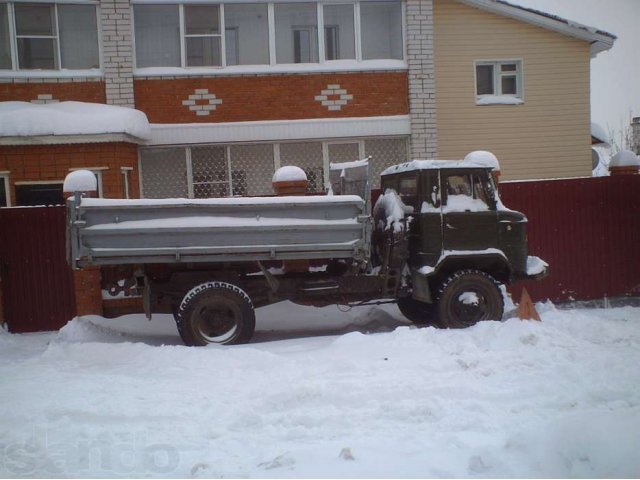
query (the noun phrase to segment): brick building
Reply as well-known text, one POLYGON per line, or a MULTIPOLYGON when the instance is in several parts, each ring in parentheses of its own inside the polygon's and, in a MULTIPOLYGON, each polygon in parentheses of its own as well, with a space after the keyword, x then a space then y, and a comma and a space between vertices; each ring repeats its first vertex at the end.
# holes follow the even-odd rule
POLYGON ((582 175, 590 173, 589 92, 589 59, 612 46, 615 36, 497 0, 372 0, 301 2, 296 1, 154 2, 150 0, 67 0, 58 3, 0 2, 0 101, 49 102, 76 101, 108 104, 138 109, 146 114, 151 125, 150 139, 8 137, 0 135, 0 205, 50 202, 57 197, 64 174, 74 168, 90 168, 99 175, 103 196, 194 197, 271 194, 270 177, 278 165, 297 164, 307 171, 312 191, 324 191, 329 162, 372 156, 374 179, 383 167, 412 158, 459 158, 472 149, 494 150, 502 162, 504 179, 582 175))

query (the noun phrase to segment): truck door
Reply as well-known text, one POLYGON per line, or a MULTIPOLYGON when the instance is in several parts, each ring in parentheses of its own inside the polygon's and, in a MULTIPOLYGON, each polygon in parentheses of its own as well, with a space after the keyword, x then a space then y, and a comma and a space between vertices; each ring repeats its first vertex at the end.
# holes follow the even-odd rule
POLYGON ((419 242, 419 247, 416 252, 412 252, 412 265, 416 267, 426 266, 435 266, 442 253, 442 222, 441 199, 439 171, 435 170, 422 170, 421 175, 420 196, 417 208, 416 223, 419 242))
POLYGON ((489 174, 484 170, 457 172, 455 170, 441 171, 443 190, 443 249, 448 250, 482 250, 496 246, 498 238, 496 205, 486 190, 484 179, 489 174))

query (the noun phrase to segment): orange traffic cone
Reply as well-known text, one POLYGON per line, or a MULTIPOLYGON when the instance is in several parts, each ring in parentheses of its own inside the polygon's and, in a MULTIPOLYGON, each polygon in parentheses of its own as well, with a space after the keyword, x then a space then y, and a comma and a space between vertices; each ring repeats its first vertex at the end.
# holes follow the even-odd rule
POLYGON ((540 317, 538 313, 535 308, 530 296, 525 288, 523 288, 521 297, 520 302, 518 306, 518 315, 521 320, 534 320, 541 321, 540 317))

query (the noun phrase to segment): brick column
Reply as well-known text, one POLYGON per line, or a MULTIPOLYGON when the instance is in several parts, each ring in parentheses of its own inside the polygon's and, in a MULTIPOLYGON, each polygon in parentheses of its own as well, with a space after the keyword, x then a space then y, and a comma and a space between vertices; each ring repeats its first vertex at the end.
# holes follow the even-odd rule
POLYGON ((74 270, 73 273, 75 292, 76 306, 76 316, 91 315, 103 315, 103 304, 101 286, 101 272, 100 267, 87 267, 82 270, 74 270))
POLYGON ((102 35, 103 55, 102 59, 106 89, 106 103, 110 104, 134 108, 133 71, 133 57, 131 13, 131 6, 128 0, 100 0, 100 13, 102 35))
POLYGON ((436 158, 437 154, 436 115, 435 106, 435 71, 433 49, 433 5, 432 0, 406 0, 406 27, 409 92, 409 100, 411 123, 411 133, 410 146, 412 159, 436 158))

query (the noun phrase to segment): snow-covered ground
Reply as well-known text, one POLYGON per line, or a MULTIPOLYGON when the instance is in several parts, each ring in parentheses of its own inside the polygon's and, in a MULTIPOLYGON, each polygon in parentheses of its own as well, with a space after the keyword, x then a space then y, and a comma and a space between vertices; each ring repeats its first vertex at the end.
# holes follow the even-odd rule
POLYGON ((234 347, 187 348, 181 345, 170 316, 157 317, 150 324, 138 316, 109 321, 92 316, 74 320, 58 333, 15 335, 0 332, 0 476, 304 477, 638 477, 640 473, 640 308, 558 310, 550 304, 538 305, 543 322, 520 321, 488 322, 460 331, 410 327, 393 305, 340 312, 335 307, 312 309, 285 303, 258 310, 258 331, 252 344, 234 347))

